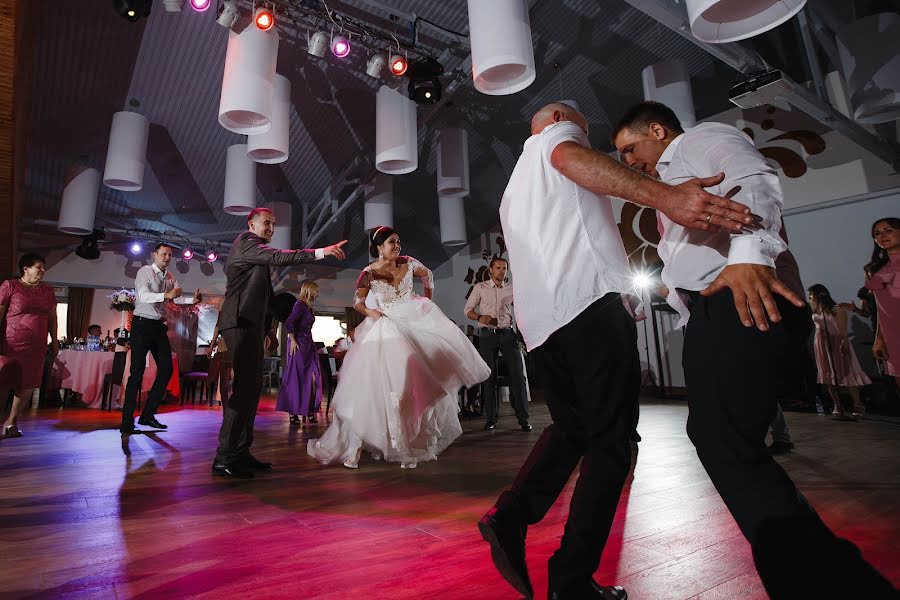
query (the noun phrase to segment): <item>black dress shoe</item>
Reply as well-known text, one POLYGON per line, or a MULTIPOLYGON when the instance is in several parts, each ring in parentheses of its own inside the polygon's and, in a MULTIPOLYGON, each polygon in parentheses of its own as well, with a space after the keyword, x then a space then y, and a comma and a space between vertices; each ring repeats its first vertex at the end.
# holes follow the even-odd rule
POLYGON ((142 418, 143 417, 138 420, 138 424, 146 426, 155 429, 162 430, 166 430, 167 426, 159 422, 155 417, 142 418))
POLYGON ((533 429, 532 425, 528 423, 523 423, 525 424, 520 424, 522 432, 529 432, 533 430, 533 429))
POLYGON ((567 600, 571 599, 586 600, 627 600, 627 592, 621 586, 601 586, 592 579, 586 586, 567 587, 564 589, 555 589, 553 581, 550 581, 547 598, 550 600, 567 600))
POLYGON ((254 473, 249 467, 242 465, 227 465, 222 463, 214 462, 212 466, 212 474, 214 475, 234 478, 245 479, 254 478, 254 473))
POLYGON ((131 435, 140 434, 144 432, 136 427, 132 426, 131 428, 124 428, 120 429, 121 436, 127 436, 131 435))
POLYGON ((485 432, 486 431, 491 431, 495 429, 496 425, 497 424, 493 421, 487 421, 484 427, 485 432))
POLYGON ((767 447, 767 451, 772 455, 789 454, 794 448, 794 444, 790 442, 774 442, 769 446, 767 447))
POLYGON ((246 465, 251 469, 257 471, 267 471, 272 469, 273 465, 271 462, 260 461, 251 455, 247 461, 246 460, 246 465))
POLYGON ((479 521, 478 526, 484 540, 491 545, 491 555, 494 565, 507 582, 528 599, 533 598, 533 589, 530 580, 525 559, 525 538, 527 530, 527 523, 519 522, 505 511, 494 507, 479 521))

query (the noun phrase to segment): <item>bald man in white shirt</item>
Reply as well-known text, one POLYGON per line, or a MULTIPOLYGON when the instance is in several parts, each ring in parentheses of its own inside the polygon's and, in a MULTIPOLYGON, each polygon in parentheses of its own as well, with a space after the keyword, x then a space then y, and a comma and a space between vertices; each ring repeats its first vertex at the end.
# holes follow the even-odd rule
POLYGON ((632 291, 633 279, 608 195, 613 195, 664 211, 676 221, 701 230, 738 229, 752 221, 746 206, 705 192, 702 186, 719 184, 721 177, 696 180, 672 187, 634 171, 606 154, 590 148, 587 118, 567 104, 555 103, 543 107, 532 117, 530 134, 504 193, 499 211, 511 268, 515 270, 514 303, 517 324, 544 382, 544 394, 553 422, 540 437, 513 484, 478 524, 484 539, 490 543, 495 566, 511 585, 528 598, 534 595, 525 561, 525 536, 528 526, 541 520, 558 497, 576 468, 582 463, 560 547, 549 560, 548 596, 551 600, 584 599, 622 600, 628 596, 622 588, 600 586, 592 578, 600 560, 631 463, 630 439, 640 380, 635 322, 623 304, 621 294, 632 291))
POLYGON ((706 122, 684 131, 672 109, 656 102, 642 102, 628 111, 614 129, 613 140, 622 160, 630 166, 673 185, 707 172, 725 172, 725 180, 711 190, 732 197, 749 206, 758 219, 757 226, 737 233, 689 231, 663 214, 658 217, 663 232, 658 250, 664 265, 661 278, 668 291, 667 301, 682 315, 678 326, 686 325, 683 362, 689 402, 688 433, 703 465, 752 548, 755 564, 768 594, 774 599, 895 597, 893 587, 862 559, 857 548, 830 531, 765 447, 765 436, 777 409, 776 391, 790 352, 804 342, 809 333, 809 313, 800 297, 799 274, 784 268, 776 274, 776 259, 788 250, 782 222, 783 197, 778 175, 745 134, 730 125, 706 122))

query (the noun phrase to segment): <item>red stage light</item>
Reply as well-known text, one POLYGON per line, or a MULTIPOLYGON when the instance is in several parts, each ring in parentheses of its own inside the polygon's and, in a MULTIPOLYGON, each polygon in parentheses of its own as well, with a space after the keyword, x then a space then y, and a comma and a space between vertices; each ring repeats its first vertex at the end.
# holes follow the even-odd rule
POLYGON ((274 24, 274 16, 272 12, 264 8, 259 8, 256 13, 255 18, 255 22, 257 27, 262 30, 265 31, 269 30, 274 24))
POLYGON ((406 71, 408 66, 407 61, 404 57, 395 55, 391 58, 390 67, 392 73, 396 76, 402 76, 406 71))

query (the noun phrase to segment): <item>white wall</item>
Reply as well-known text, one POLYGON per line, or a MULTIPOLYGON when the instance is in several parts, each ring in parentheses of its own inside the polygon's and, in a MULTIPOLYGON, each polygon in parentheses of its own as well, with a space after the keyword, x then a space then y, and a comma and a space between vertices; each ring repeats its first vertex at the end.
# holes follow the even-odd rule
POLYGON ((886 217, 900 217, 900 187, 871 198, 844 204, 819 206, 810 211, 787 211, 784 218, 790 242, 790 247, 798 262, 803 283, 807 287, 817 283, 825 285, 837 301, 848 301, 856 298, 856 292, 864 283, 863 267, 871 258, 873 243, 870 232, 872 224, 878 219, 886 217))

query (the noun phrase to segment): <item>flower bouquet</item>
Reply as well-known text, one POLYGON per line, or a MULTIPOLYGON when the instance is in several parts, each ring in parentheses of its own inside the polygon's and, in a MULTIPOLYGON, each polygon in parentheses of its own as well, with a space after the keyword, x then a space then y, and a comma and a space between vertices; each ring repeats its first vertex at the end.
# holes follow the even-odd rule
POLYGON ((121 312, 120 329, 119 338, 128 338, 128 332, 126 329, 126 315, 135 309, 136 295, 134 291, 121 289, 108 295, 110 302, 110 309, 121 312))

